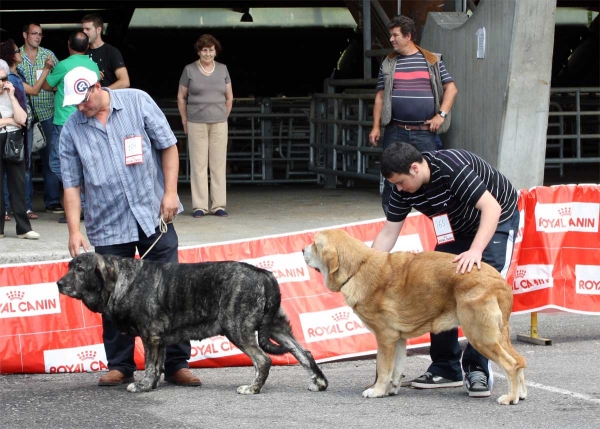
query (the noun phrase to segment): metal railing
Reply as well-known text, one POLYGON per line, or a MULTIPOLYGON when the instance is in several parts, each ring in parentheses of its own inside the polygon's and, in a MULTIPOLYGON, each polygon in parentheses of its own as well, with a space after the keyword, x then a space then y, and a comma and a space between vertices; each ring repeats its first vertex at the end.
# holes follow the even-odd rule
POLYGON ((583 164, 600 163, 600 88, 580 87, 582 88, 551 88, 550 107, 548 126, 546 168, 559 168, 562 177, 564 164, 583 164), (558 149, 558 156, 554 156, 556 149, 558 149))
POLYGON ((314 94, 311 101, 310 118, 310 160, 311 170, 324 176, 326 187, 336 187, 338 177, 347 179, 350 186, 355 179, 379 182, 380 178, 378 162, 382 151, 381 147, 370 147, 368 136, 372 126, 372 116, 376 79, 340 79, 340 80, 325 80, 325 93, 314 94), (335 93, 341 89, 345 92, 335 93))

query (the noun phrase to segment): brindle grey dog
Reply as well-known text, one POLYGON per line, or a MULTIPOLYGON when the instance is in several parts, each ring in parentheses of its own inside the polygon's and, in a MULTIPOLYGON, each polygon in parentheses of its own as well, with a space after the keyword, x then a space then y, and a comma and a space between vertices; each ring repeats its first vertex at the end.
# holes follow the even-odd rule
POLYGON ((199 340, 218 335, 224 335, 251 359, 256 370, 252 384, 238 387, 239 394, 258 394, 270 373, 271 359, 266 353, 278 355, 290 352, 311 375, 310 391, 323 391, 329 384, 308 350, 303 348, 293 336, 289 320, 280 306, 281 296, 278 283, 272 273, 245 263, 229 261, 189 264, 165 263, 84 253, 70 261, 68 272, 57 283, 60 293, 80 300, 92 311, 107 315, 122 332, 141 337, 145 352, 145 374, 141 382, 131 383, 127 389, 131 392, 144 392, 156 388, 164 366, 166 346, 189 340, 199 340))

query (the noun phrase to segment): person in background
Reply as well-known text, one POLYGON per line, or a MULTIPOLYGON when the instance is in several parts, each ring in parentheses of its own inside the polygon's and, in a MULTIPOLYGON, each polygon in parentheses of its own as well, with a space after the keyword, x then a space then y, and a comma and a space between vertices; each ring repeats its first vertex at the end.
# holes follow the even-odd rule
MULTIPOLYGON (((28 143, 32 141, 32 126, 33 122, 32 118, 31 109, 28 100, 25 86, 29 87, 18 73, 16 66, 22 62, 21 53, 12 39, 9 39, 0 43, 0 59, 4 60, 9 66, 10 71, 9 76, 9 81, 14 85, 15 95, 21 106, 26 111, 28 120, 23 130, 27 149, 26 160, 26 188, 25 195, 26 199, 27 215, 29 219, 37 219, 38 217, 32 210, 32 196, 33 190, 31 184, 31 177, 30 173, 31 163, 31 145, 28 143)), ((10 193, 7 187, 7 181, 5 176, 4 200, 5 204, 5 221, 10 221, 9 211, 10 207, 10 193)), ((39 92, 42 82, 40 82, 35 89, 39 92)), ((48 71, 44 73, 47 75, 48 71)))
MULTIPOLYGON (((133 89, 113 90, 101 87, 96 73, 84 67, 76 67, 65 75, 65 91, 64 104, 77 108, 65 124, 60 137, 60 157, 65 197, 64 198, 69 234, 68 248, 72 257, 76 257, 82 247, 87 251, 86 241, 80 230, 80 196, 83 191, 89 204, 85 214, 86 234, 96 253, 134 258, 136 250, 148 261, 178 262, 178 237, 172 222, 176 215, 183 210, 177 192, 179 165, 177 140, 161 110, 147 93, 133 89), (160 228, 161 218, 166 224, 166 232, 162 234, 160 228)), ((133 382, 133 374, 136 369, 134 358, 134 337, 123 334, 103 315, 103 336, 109 372, 99 379, 98 386, 113 386, 133 382)), ((167 346, 164 367, 165 381, 183 386, 199 386, 202 382, 187 368, 192 346, 187 342, 167 346)))
POLYGON ((185 67, 180 78, 177 97, 179 111, 185 132, 188 136, 193 214, 193 218, 201 218, 209 213, 221 217, 226 217, 226 169, 228 126, 227 120, 232 108, 233 100, 232 86, 227 66, 215 61, 215 57, 222 51, 219 41, 210 34, 204 34, 196 41, 195 46, 199 59, 185 67), (210 168, 210 206, 209 203, 209 190, 207 168, 210 168))
MULTIPOLYGON (((59 145, 60 135, 63 125, 72 113, 76 111, 75 107, 64 103, 64 96, 66 89, 64 83, 64 78, 67 73, 77 67, 85 67, 101 76, 98 67, 85 53, 89 44, 89 40, 87 35, 82 31, 78 30, 71 33, 68 42, 68 47, 70 56, 57 64, 53 70, 47 77, 43 85, 43 89, 50 91, 55 86, 57 90, 54 99, 54 116, 53 120, 54 126, 51 141, 50 162, 50 168, 62 183, 62 177, 60 168, 59 145)), ((62 216, 57 222, 67 224, 66 216, 62 216)))
POLYGON ((103 41, 102 34, 104 23, 102 17, 97 14, 88 14, 82 18, 81 22, 82 26, 82 31, 86 33, 89 39, 89 48, 86 53, 99 67, 101 75, 101 83, 103 87, 107 87, 113 89, 120 89, 130 87, 129 75, 120 51, 113 46, 103 41))
MULTIPOLYGON (((380 68, 377 86, 377 92, 373 110, 373 126, 369 136, 370 144, 377 147, 381 134, 381 126, 385 127, 383 141, 383 150, 396 142, 405 142, 411 144, 421 152, 435 150, 441 142, 435 135, 446 131, 450 125, 449 114, 458 90, 440 55, 427 51, 416 44, 417 30, 413 20, 401 15, 393 18, 387 25, 394 52, 385 58, 380 68)), ((387 215, 392 185, 384 179, 382 193, 382 207, 387 215)))
MULTIPOLYGON (((0 213, 4 212, 4 172, 6 171, 7 182, 16 223, 16 233, 18 238, 27 239, 39 239, 40 235, 33 231, 26 212, 25 191, 25 172, 26 162, 15 163, 6 161, 0 155, 0 213)), ((9 80, 10 68, 6 61, 0 59, 0 154, 4 153, 9 133, 18 132, 25 127, 27 120, 27 114, 17 99, 14 86, 9 80)), ((0 216, 0 238, 4 238, 5 218, 0 216)))
POLYGON ((43 37, 42 28, 38 23, 28 23, 23 28, 22 35, 25 43, 20 47, 22 62, 18 64, 17 69, 25 81, 25 90, 30 100, 34 122, 39 122, 45 135, 47 144, 38 153, 41 161, 43 173, 44 197, 45 212, 49 213, 60 214, 64 213, 60 198, 60 185, 57 177, 51 170, 49 165, 51 140, 53 129, 54 103, 54 92, 41 89, 44 81, 48 74, 59 61, 52 51, 40 46, 43 37))

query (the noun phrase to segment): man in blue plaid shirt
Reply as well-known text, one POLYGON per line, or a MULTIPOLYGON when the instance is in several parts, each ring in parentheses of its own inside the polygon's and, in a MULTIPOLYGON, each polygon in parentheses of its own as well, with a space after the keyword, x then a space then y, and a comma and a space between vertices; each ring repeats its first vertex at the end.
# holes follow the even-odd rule
MULTIPOLYGON (((47 213, 65 213, 60 201, 60 190, 58 178, 51 170, 49 164, 50 144, 53 128, 54 102, 54 92, 41 90, 38 96, 29 95, 30 101, 35 120, 40 122, 47 141, 47 146, 39 151, 39 155, 42 161, 44 180, 44 201, 47 213)), ((34 86, 42 71, 47 58, 51 58, 56 66, 58 60, 53 52, 40 46, 43 35, 41 25, 34 23, 29 23, 23 27, 23 33, 24 45, 20 49, 23 61, 17 68, 28 84, 34 86)))

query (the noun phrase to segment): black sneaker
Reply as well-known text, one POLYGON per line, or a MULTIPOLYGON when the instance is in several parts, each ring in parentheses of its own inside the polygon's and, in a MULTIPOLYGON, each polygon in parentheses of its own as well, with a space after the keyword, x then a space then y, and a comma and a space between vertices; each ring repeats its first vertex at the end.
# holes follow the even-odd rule
POLYGON ((469 392, 469 396, 477 398, 489 397, 491 393, 488 384, 488 379, 484 371, 481 367, 477 366, 472 368, 465 376, 465 386, 469 392))
POLYGON ((55 204, 51 204, 45 208, 45 211, 48 213, 61 214, 65 213, 64 209, 60 203, 53 203, 55 204))
POLYGON ((459 387, 463 385, 463 380, 455 381, 450 380, 439 376, 434 375, 430 372, 426 372, 421 376, 411 381, 411 386, 415 388, 422 389, 444 388, 455 387, 459 387))

